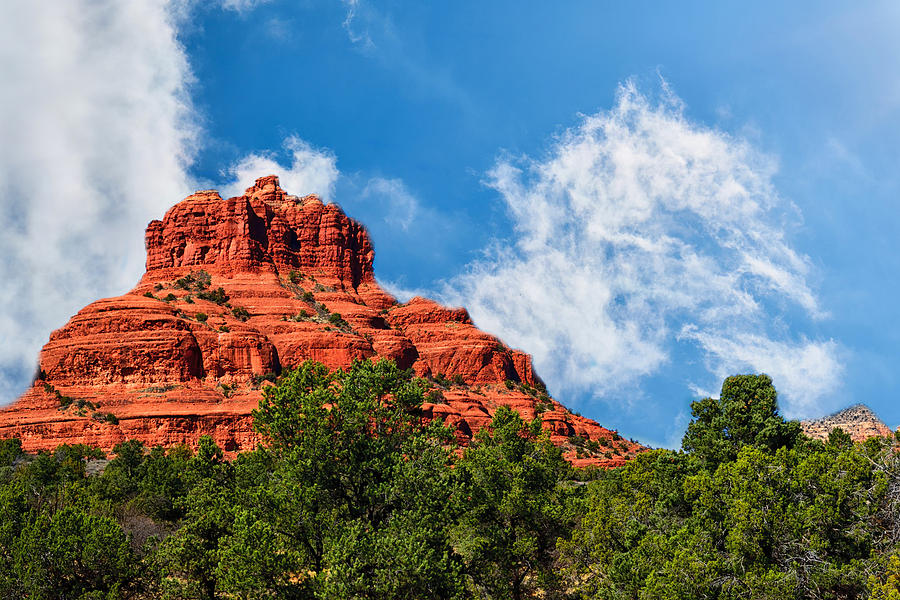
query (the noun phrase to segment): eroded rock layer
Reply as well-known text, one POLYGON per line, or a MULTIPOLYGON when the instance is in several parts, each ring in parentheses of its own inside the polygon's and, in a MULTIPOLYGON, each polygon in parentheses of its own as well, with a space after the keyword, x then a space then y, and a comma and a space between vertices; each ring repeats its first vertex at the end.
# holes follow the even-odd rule
POLYGON ((465 308, 450 309, 419 297, 401 305, 375 282, 372 265, 374 253, 366 230, 333 204, 326 205, 314 196, 300 198, 286 194, 274 176, 261 178, 240 197, 222 199, 216 191, 197 192, 171 208, 162 220, 150 222, 146 232, 147 270, 138 285, 127 294, 94 302, 77 313, 64 327, 54 332, 40 354, 40 377, 16 403, 0 411, 0 437, 20 437, 27 450, 50 449, 62 443, 86 443, 108 450, 125 439, 137 438, 151 445, 193 444, 207 433, 229 452, 251 448, 257 441, 249 412, 257 406, 263 388, 282 368, 313 358, 333 368, 348 367, 355 358, 387 357, 433 382, 423 413, 453 425, 462 444, 489 422, 498 405, 512 406, 527 420, 540 415, 544 427, 575 464, 619 465, 642 448, 591 420, 575 415, 550 397, 532 367, 530 356, 475 328, 465 308))
POLYGON ((857 404, 820 419, 801 421, 801 427, 807 435, 816 439, 826 440, 833 429, 840 428, 850 435, 854 441, 863 441, 871 437, 879 437, 892 436, 893 432, 870 408, 863 404, 857 404))

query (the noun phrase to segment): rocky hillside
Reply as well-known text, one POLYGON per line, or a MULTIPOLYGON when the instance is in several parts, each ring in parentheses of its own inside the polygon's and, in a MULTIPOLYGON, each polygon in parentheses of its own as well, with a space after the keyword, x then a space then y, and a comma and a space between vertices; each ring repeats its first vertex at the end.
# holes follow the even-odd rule
POLYGON ((250 448, 258 441, 251 429, 250 411, 257 406, 262 390, 284 368, 310 358, 334 368, 346 367, 356 358, 388 357, 433 382, 424 406, 426 417, 440 417, 454 426, 462 444, 487 423, 498 405, 513 406, 528 420, 539 414, 554 440, 576 464, 618 465, 642 448, 591 420, 574 414, 548 395, 533 367, 530 356, 475 328, 465 308, 447 308, 421 297, 401 304, 377 285, 372 268, 374 252, 366 230, 333 204, 325 205, 315 195, 299 198, 285 193, 274 176, 260 178, 243 196, 223 200, 216 191, 197 192, 171 208, 162 220, 150 222, 146 232, 147 271, 132 292, 89 304, 52 335, 40 355, 40 377, 16 403, 0 411, 0 437, 20 437, 27 450, 51 448, 61 443, 85 443, 108 449, 124 439, 137 438, 151 444, 193 443, 207 433, 229 452, 250 448))
POLYGON ((886 424, 882 422, 872 410, 863 404, 856 404, 833 414, 819 419, 803 421, 801 423, 804 433, 816 439, 826 439, 832 430, 839 427, 851 436, 852 440, 859 441, 876 436, 890 436, 894 433, 886 424))

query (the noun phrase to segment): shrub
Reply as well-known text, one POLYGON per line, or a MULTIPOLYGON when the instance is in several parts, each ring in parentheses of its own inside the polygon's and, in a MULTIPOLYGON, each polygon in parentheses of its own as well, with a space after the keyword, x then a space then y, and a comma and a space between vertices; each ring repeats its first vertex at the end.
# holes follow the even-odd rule
POLYGON ((239 306, 235 306, 237 307, 232 308, 232 313, 234 317, 241 321, 246 321, 251 317, 249 312, 246 308, 239 306))
POLYGON ((175 287, 186 290, 203 291, 211 284, 211 276, 204 270, 190 273, 175 281, 175 287))
POLYGON ((289 281, 292 283, 297 284, 304 279, 304 275, 298 271, 292 269, 289 274, 289 281))
POLYGON ((111 424, 119 424, 119 419, 112 413, 103 413, 99 411, 95 411, 91 416, 92 419, 96 421, 103 422, 111 424))
POLYGON ((173 293, 169 293, 164 299, 165 302, 171 302, 177 299, 175 295, 173 293))
POLYGON ((225 333, 230 332, 230 329, 227 324, 224 324, 219 327, 218 331, 221 332, 225 333))
POLYGON ((229 299, 223 288, 221 287, 210 291, 202 291, 197 294, 197 297, 201 299, 210 301, 220 305, 225 304, 229 299))
POLYGON ((509 390, 510 390, 514 389, 515 385, 515 384, 512 380, 508 379, 507 378, 504 382, 505 387, 509 390))
POLYGON ((452 383, 455 385, 462 386, 466 385, 466 383, 462 375, 458 373, 452 377, 452 383))
POLYGON ((340 328, 349 329, 349 323, 343 319, 340 313, 331 313, 328 317, 329 322, 336 326, 340 328))
POLYGON ((253 374, 251 377, 252 386, 257 387, 265 381, 276 382, 278 375, 274 372, 270 372, 263 374, 253 374))
POLYGON ((207 314, 202 312, 198 312, 195 316, 196 320, 202 323, 206 322, 208 318, 207 314))
POLYGON ((143 294, 146 297, 151 298, 155 298, 155 297, 152 292, 148 291, 143 294))
POLYGON ((163 289, 163 285, 159 283, 157 283, 154 287, 155 291, 159 291, 163 289))
POLYGON ((435 389, 431 389, 424 397, 424 401, 429 403, 436 404, 447 404, 447 403, 443 394, 440 390, 435 389))
POLYGON ((305 291, 302 295, 303 300, 308 302, 312 301, 314 297, 313 293, 309 291, 305 291))

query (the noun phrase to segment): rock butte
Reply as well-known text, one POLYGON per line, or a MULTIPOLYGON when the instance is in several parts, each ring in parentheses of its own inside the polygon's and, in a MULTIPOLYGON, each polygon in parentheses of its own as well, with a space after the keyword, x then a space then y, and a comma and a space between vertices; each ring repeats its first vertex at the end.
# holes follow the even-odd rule
POLYGON ((40 373, 33 386, 15 403, 0 411, 0 438, 19 437, 27 450, 51 449, 62 443, 83 443, 107 449, 131 437, 152 445, 195 444, 200 436, 209 435, 229 453, 253 447, 259 439, 252 429, 251 409, 256 408, 266 381, 260 377, 313 358, 332 368, 348 367, 355 358, 388 357, 421 376, 439 380, 422 409, 426 418, 440 417, 456 428, 458 440, 464 445, 478 429, 487 425, 498 405, 511 406, 529 420, 539 413, 544 427, 575 465, 617 466, 644 448, 576 414, 547 396, 527 354, 507 348, 498 339, 475 328, 465 308, 450 309, 418 296, 403 305, 377 285, 373 271, 373 249, 364 227, 346 216, 336 204, 324 204, 315 196, 287 196, 275 176, 262 177, 240 197, 222 199, 216 191, 199 191, 172 207, 161 221, 153 220, 146 229, 147 271, 132 292, 89 304, 52 335, 40 353, 40 373), (204 299, 199 295, 203 286, 181 278, 210 279, 204 299), (229 300, 208 293, 222 287, 229 300))
POLYGON ((826 440, 832 430, 839 427, 851 436, 854 441, 863 441, 871 437, 880 437, 893 436, 894 432, 868 407, 863 404, 856 404, 825 417, 817 419, 801 421, 801 426, 805 434, 816 439, 826 440))

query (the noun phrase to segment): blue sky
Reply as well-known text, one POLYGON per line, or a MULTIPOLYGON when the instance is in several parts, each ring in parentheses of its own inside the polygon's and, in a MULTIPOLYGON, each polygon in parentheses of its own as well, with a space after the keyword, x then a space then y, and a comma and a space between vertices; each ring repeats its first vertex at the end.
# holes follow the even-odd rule
POLYGON ((375 241, 377 277, 401 297, 415 292, 468 306, 478 325, 531 353, 555 397, 584 414, 648 444, 676 445, 687 422, 691 398, 716 391, 724 374, 765 370, 774 377, 786 414, 814 417, 858 401, 871 405, 890 426, 900 425, 897 296, 900 154, 900 10, 891 2, 721 3, 313 2, 226 0, 214 5, 149 1, 139 7, 75 0, 51 9, 14 1, 7 5, 0 63, 8 85, 0 94, 3 137, 16 147, 0 151, 5 240, 0 240, 7 315, 0 318, 0 400, 11 400, 27 385, 37 351, 52 330, 90 300, 128 290, 142 272, 142 228, 195 187, 236 191, 264 170, 277 170, 291 193, 319 192, 368 226, 375 241))

